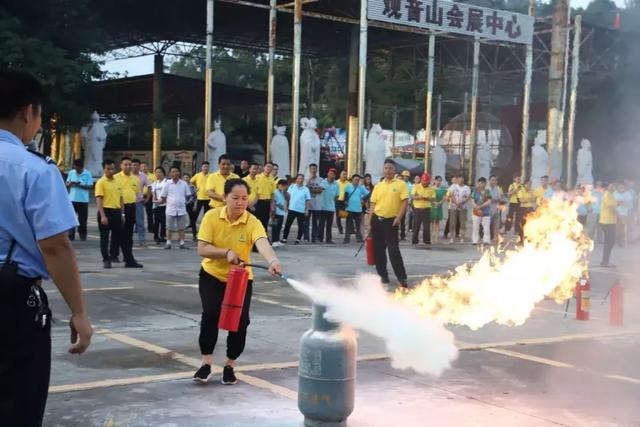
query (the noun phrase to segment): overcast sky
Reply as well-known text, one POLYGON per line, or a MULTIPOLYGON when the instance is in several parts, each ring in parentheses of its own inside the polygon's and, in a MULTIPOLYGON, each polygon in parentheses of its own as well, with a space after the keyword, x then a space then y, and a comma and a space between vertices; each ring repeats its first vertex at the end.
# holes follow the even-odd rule
MULTIPOLYGON (((128 72, 128 76, 133 76, 149 74, 153 73, 153 55, 143 57, 121 60, 107 62, 103 65, 102 69, 109 72, 118 72, 122 74, 128 72)), ((571 6, 575 8, 582 7, 586 7, 592 0, 570 0, 571 6)), ((620 7, 624 7, 624 0, 613 0, 620 7)))

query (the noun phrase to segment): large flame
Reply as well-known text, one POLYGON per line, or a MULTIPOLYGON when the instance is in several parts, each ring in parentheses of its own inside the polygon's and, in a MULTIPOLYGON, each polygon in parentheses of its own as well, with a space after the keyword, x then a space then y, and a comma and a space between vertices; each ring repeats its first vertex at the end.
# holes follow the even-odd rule
POLYGON ((560 302, 571 297, 578 280, 586 275, 588 269, 587 256, 592 247, 592 242, 583 233, 583 226, 577 221, 576 204, 559 198, 544 203, 528 217, 524 230, 525 240, 523 245, 514 249, 486 251, 478 262, 462 265, 446 277, 434 276, 425 280, 417 287, 407 293, 398 292, 395 298, 416 307, 422 315, 452 324, 465 325, 475 330, 491 322, 515 326, 523 324, 530 315, 536 304, 548 296, 560 302))

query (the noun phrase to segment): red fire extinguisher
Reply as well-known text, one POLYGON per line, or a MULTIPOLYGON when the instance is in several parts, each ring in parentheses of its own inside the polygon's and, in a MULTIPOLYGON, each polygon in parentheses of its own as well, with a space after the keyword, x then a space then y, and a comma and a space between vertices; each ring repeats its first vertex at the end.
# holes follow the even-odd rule
POLYGON ((373 242, 373 238, 369 235, 366 239, 365 244, 366 248, 367 262, 369 266, 371 266, 375 265, 374 246, 373 242))
POLYGON ((578 320, 585 321, 589 320, 590 298, 590 284, 587 278, 583 278, 578 281, 575 291, 576 303, 576 319, 578 320))
POLYGON ((236 267, 231 269, 228 275, 225 291, 218 324, 218 328, 233 332, 237 332, 239 327, 240 320, 249 277, 248 271, 243 268, 236 267))

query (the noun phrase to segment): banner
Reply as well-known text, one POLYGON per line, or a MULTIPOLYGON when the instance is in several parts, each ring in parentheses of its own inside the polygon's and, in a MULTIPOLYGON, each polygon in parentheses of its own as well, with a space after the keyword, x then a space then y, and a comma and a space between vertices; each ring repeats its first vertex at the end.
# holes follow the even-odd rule
POLYGON ((369 0, 368 9, 368 19, 373 20, 449 33, 480 37, 482 39, 498 40, 524 44, 532 44, 534 28, 534 17, 509 11, 497 10, 467 4, 441 0, 369 0))

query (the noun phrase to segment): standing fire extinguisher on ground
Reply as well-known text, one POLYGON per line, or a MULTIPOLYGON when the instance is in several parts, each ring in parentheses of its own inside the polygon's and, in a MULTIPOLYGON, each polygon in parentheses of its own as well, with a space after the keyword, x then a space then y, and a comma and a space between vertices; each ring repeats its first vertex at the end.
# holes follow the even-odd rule
POLYGON ((229 385, 237 383, 234 372, 235 362, 244 350, 247 330, 250 321, 249 314, 253 283, 253 272, 251 267, 242 268, 241 259, 250 264, 251 251, 254 245, 268 263, 268 269, 271 274, 278 275, 282 273, 282 267, 268 240, 265 229, 257 218, 247 211, 250 190, 246 182, 240 179, 230 179, 225 183, 224 192, 225 206, 208 211, 204 217, 199 231, 198 253, 203 259, 199 276, 199 292, 203 308, 199 339, 199 344, 202 356, 202 365, 194 375, 194 380, 205 384, 210 377, 214 349, 218 336, 219 324, 228 329, 227 346, 227 360, 224 366, 221 383, 229 385))
POLYGON ((590 292, 591 288, 590 283, 587 278, 581 278, 578 282, 576 286, 575 292, 576 302, 576 319, 578 320, 585 321, 589 320, 590 300, 590 292))

